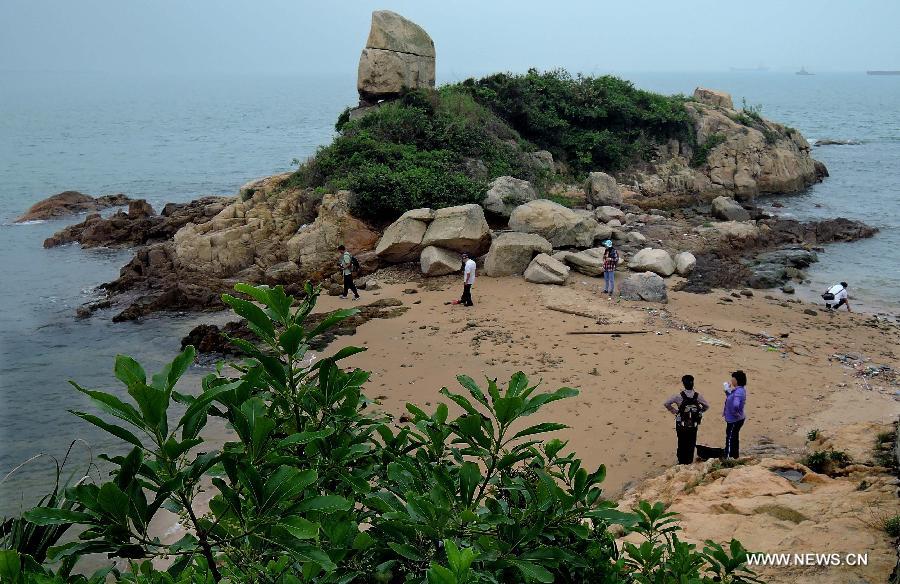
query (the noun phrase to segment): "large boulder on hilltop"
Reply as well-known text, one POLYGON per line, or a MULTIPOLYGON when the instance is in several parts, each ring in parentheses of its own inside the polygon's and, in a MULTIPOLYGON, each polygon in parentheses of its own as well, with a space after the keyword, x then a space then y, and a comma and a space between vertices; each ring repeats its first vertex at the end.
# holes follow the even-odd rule
POLYGON ((490 213, 508 218, 515 207, 538 198, 538 194, 530 182, 509 176, 501 176, 492 181, 482 203, 484 210, 490 213))
POLYGON ((524 279, 529 282, 541 284, 564 284, 569 274, 570 268, 563 263, 546 254, 543 253, 536 256, 530 263, 524 273, 524 279))
POLYGON ((692 272, 696 266, 697 261, 695 256, 689 252, 681 252, 676 254, 674 258, 675 266, 677 273, 682 276, 686 276, 692 272))
POLYGON ((429 223, 434 217, 434 211, 426 208, 410 210, 406 212, 386 229, 378 243, 375 250, 379 258, 392 263, 399 263, 414 260, 422 248, 422 242, 429 223))
POLYGON ((751 219, 749 212, 745 209, 733 199, 729 197, 721 196, 714 199, 711 204, 712 214, 717 218, 727 221, 747 221, 751 219))
POLYGON ((733 110, 734 108, 732 98, 729 93, 722 91, 699 87, 696 87, 693 93, 693 98, 699 102, 716 107, 720 107, 733 110))
POLYGON ((648 271, 666 277, 670 276, 674 273, 676 268, 675 263, 670 255, 665 249, 644 248, 634 255, 629 261, 628 266, 633 271, 647 272, 648 271))
POLYGON ((433 246, 428 246, 422 252, 420 258, 420 267, 423 274, 427 276, 439 276, 451 274, 461 270, 462 266, 461 255, 457 252, 433 246))
POLYGON ((536 254, 548 254, 552 252, 552 245, 540 235, 515 232, 505 232, 494 238, 484 261, 484 275, 495 277, 522 274, 529 265, 536 254))
POLYGON ((127 205, 132 200, 123 194, 107 195, 95 198, 77 191, 64 191, 35 203, 23 215, 16 219, 16 223, 31 221, 54 219, 85 212, 96 212, 110 207, 127 205))
POLYGON ((352 253, 356 254, 373 248, 378 241, 378 234, 364 223, 350 213, 352 194, 348 191, 325 194, 320 205, 316 219, 309 225, 304 225, 294 236, 287 240, 286 245, 289 258, 294 260, 305 274, 312 276, 326 274, 337 270, 337 246, 343 244, 352 253))
POLYGON ((666 303, 668 301, 665 281, 657 274, 648 271, 642 273, 630 274, 621 281, 618 285, 618 293, 621 298, 627 300, 666 303))
POLYGON ((607 174, 602 172, 590 172, 586 180, 584 187, 588 203, 596 206, 601 205, 620 205, 623 201, 623 196, 615 179, 607 174))
POLYGON ((362 103, 375 103, 382 99, 395 97, 410 89, 435 87, 435 51, 433 41, 424 29, 400 15, 390 11, 381 10, 373 12, 369 36, 359 62, 357 87, 362 103))
POLYGON ((538 199, 519 206, 510 215, 509 226, 510 230, 526 233, 534 233, 540 235, 546 239, 555 247, 580 247, 584 248, 592 246, 599 226, 596 220, 549 200, 538 199))
POLYGON ((434 217, 428 226, 422 240, 422 247, 435 246, 460 252, 465 252, 473 256, 478 256, 486 252, 491 242, 490 229, 485 217, 483 209, 476 203, 439 209, 434 212, 434 217))

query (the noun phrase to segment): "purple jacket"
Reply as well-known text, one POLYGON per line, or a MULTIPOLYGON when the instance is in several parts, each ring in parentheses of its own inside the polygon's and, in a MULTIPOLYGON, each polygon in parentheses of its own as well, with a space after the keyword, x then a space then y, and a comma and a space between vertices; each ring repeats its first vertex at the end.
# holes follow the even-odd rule
POLYGON ((723 412, 724 417, 726 422, 736 422, 745 419, 744 407, 746 402, 746 389, 742 386, 738 386, 726 396, 723 412))

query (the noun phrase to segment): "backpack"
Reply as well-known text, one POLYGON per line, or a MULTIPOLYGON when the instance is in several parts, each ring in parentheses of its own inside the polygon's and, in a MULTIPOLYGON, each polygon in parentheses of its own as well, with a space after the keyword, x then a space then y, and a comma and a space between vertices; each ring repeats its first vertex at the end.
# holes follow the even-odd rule
POLYGON ((355 256, 351 256, 351 271, 356 272, 358 272, 362 269, 358 260, 355 256))
MULTIPOLYGON (((829 291, 827 291, 821 295, 824 300, 829 301, 836 299, 835 298, 835 294, 831 292, 829 287, 829 291)), ((843 291, 843 287, 839 292, 843 291)))
POLYGON ((684 391, 680 393, 682 400, 678 407, 680 420, 678 424, 683 427, 690 428, 695 428, 699 426, 701 422, 703 413, 701 405, 699 401, 699 394, 695 391, 693 397, 689 398, 684 391))

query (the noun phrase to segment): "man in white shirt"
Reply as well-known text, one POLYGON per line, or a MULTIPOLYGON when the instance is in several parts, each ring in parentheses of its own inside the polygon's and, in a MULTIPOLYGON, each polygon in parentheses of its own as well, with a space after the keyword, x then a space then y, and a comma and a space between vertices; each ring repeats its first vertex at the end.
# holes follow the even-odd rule
POLYGON ((842 305, 846 305, 848 312, 852 312, 848 302, 848 286, 846 282, 842 282, 829 288, 826 294, 830 295, 830 298, 826 298, 826 308, 830 310, 837 310, 842 305))
POLYGON ((465 306, 472 306, 474 305, 471 294, 471 289, 476 277, 476 264, 474 260, 470 258, 467 253, 463 253, 462 256, 463 265, 464 287, 461 298, 453 304, 461 304, 465 306))

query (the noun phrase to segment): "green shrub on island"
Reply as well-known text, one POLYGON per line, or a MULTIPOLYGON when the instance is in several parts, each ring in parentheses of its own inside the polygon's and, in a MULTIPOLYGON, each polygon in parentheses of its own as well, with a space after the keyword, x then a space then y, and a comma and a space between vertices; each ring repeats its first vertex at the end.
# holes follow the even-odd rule
POLYGON ((693 129, 681 96, 670 97, 636 89, 631 83, 614 77, 573 77, 562 71, 540 73, 532 69, 525 75, 500 74, 431 90, 412 90, 396 100, 375 107, 353 121, 347 109, 340 115, 335 127, 339 134, 330 145, 321 148, 291 176, 289 186, 353 190, 356 195, 354 210, 360 217, 389 222, 407 210, 420 207, 438 207, 481 202, 491 179, 508 174, 545 186, 549 179, 546 171, 535 167, 524 154, 540 149, 549 150, 576 179, 595 169, 613 171, 648 158, 657 146, 671 138, 693 141, 693 129))
POLYGON ((733 539, 727 549, 711 541, 701 550, 679 539, 676 516, 661 505, 643 502, 632 512, 620 512, 602 493, 605 466, 589 471, 561 440, 545 436, 566 427, 554 422, 527 422, 546 405, 578 394, 573 388, 542 391, 519 371, 506 384, 457 377, 461 390, 441 389, 455 410, 440 402, 431 413, 409 403, 409 417, 396 421, 372 408, 361 391, 370 373, 337 365, 363 349, 348 347, 316 360, 308 351, 313 341, 356 310, 337 311, 312 328, 304 326, 320 292, 308 284, 299 303, 280 287, 238 285, 242 297, 223 295, 223 300, 247 322, 260 343, 231 339, 249 358, 205 376, 196 395, 175 388, 196 355, 189 346, 161 371, 149 377, 137 360, 119 355, 113 371, 131 399, 74 385, 101 415, 80 410, 74 414, 120 439, 122 452, 102 457, 112 466, 108 481, 84 480, 27 512, 16 529, 55 531, 39 543, 0 533, 0 582, 97 583, 109 581, 160 583, 366 583, 470 584, 640 582, 752 582, 755 576, 746 568, 747 552, 733 539), (187 532, 177 542, 163 543, 151 525, 159 525, 163 510, 176 516, 187 532), (203 431, 211 418, 219 418, 234 430, 235 438, 220 447, 205 441, 203 431), (75 574, 79 558, 92 553, 118 560, 89 577, 75 574), (614 523, 639 536, 637 543, 624 543, 620 553, 610 528, 614 523), (75 539, 60 544, 59 536, 69 528, 75 539))

